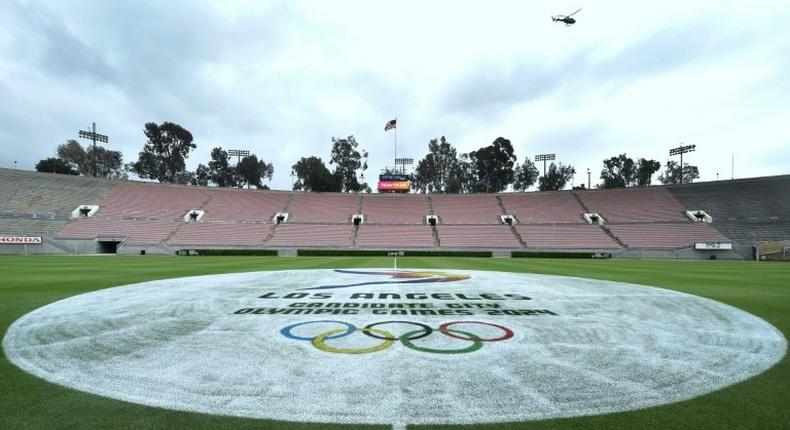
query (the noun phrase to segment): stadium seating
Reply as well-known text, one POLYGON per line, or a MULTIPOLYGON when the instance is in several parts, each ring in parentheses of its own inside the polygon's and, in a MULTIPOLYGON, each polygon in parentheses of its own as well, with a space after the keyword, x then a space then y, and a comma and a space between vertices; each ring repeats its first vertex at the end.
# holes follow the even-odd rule
POLYGON ((287 210, 289 215, 288 223, 315 223, 322 224, 345 223, 350 223, 351 215, 358 213, 359 205, 359 197, 355 194, 298 192, 293 194, 287 210))
MULTIPOLYGON (((110 180, 0 169, 0 235, 30 235, 50 238, 119 241, 124 245, 157 246, 162 253, 181 247, 251 247, 292 248, 296 247, 426 249, 490 248, 494 250, 523 249, 566 249, 603 250, 625 253, 643 248, 658 256, 687 255, 710 256, 686 252, 697 241, 734 241, 737 246, 790 238, 790 175, 661 187, 606 190, 460 195, 315 193, 211 188, 110 180), (91 218, 70 219, 73 210, 83 204, 99 204, 99 211, 91 218), (685 215, 685 210, 703 210, 712 216, 713 224, 691 222, 685 215), (608 221, 603 227, 587 225, 581 214, 598 211, 608 221), (183 217, 190 209, 201 209, 205 215, 197 222, 185 223, 183 217), (515 216, 518 222, 512 227, 499 224, 502 213, 515 216), (285 224, 272 224, 272 216, 283 211, 290 215, 285 224), (441 218, 436 227, 426 225, 425 216, 433 213, 441 218), (352 226, 350 215, 364 213, 364 223, 352 226)), ((748 258, 748 248, 738 251, 748 258)), ((0 252, 14 252, 11 246, 0 252)), ((68 250, 71 245, 64 243, 61 248, 68 250)))
POLYGON ((679 199, 688 208, 694 210, 703 210, 713 217, 713 222, 720 231, 732 239, 747 244, 753 244, 790 238, 790 197, 790 175, 761 178, 754 178, 732 181, 728 180, 695 184, 668 186, 669 192, 679 199))
POLYGON ((458 248, 521 248, 522 244, 518 240, 509 226, 502 225, 492 226, 482 226, 442 225, 437 228, 441 247, 458 248))
POLYGON ((696 242, 705 241, 727 241, 728 239, 708 223, 650 223, 630 224, 608 225, 609 230, 628 247, 653 248, 676 248, 690 246, 696 242))
POLYGON ((595 249, 620 248, 619 244, 613 239, 600 227, 593 225, 580 224, 576 225, 560 224, 556 225, 518 225, 516 229, 521 238, 528 248, 565 249, 595 249))
POLYGON ((583 217, 584 209, 571 192, 543 192, 541 193, 513 193, 501 194, 500 198, 507 214, 515 216, 520 224, 551 223, 584 223, 583 217))
POLYGON ((362 198, 362 212, 365 216, 365 223, 370 224, 424 224, 425 216, 429 214, 429 205, 427 196, 422 194, 412 195, 364 195, 362 198))
POLYGON ((434 244, 432 230, 431 226, 419 225, 369 225, 365 224, 360 226, 356 238, 356 245, 360 247, 394 247, 415 248, 432 247, 434 244))
POLYGON ((352 245, 353 227, 351 224, 340 225, 298 224, 281 224, 276 226, 273 237, 265 245, 291 247, 295 246, 304 247, 346 247, 352 245))
POLYGON ((156 184, 148 183, 118 182, 101 201, 97 216, 113 216, 118 217, 163 220, 180 220, 187 211, 202 207, 209 197, 210 190, 206 188, 156 184))
POLYGON ((216 189, 211 193, 211 197, 205 205, 205 212, 204 221, 261 221, 270 222, 276 212, 283 212, 290 197, 290 193, 252 190, 216 189))
POLYGON ((194 223, 182 224, 178 229, 172 239, 168 240, 168 245, 179 246, 220 246, 243 245, 262 245, 272 226, 271 224, 218 223, 200 222, 194 222, 194 223))
POLYGON ((154 245, 164 242, 179 226, 179 222, 163 221, 152 221, 97 219, 79 219, 67 226, 57 237, 64 239, 91 239, 102 238, 125 239, 124 243, 128 245, 154 245))
POLYGON ((684 222, 689 221, 685 214, 686 208, 663 187, 639 188, 580 191, 575 193, 590 212, 596 212, 602 215, 608 223, 629 222, 660 221, 675 221, 684 222))
POLYGON ((115 183, 114 181, 69 175, 31 172, 0 168, 0 209, 16 213, 39 214, 48 214, 60 217, 68 217, 72 211, 82 204, 96 204, 100 199, 115 183))
POLYGON ((499 224, 502 211, 497 201, 495 194, 471 195, 431 195, 431 204, 434 213, 439 216, 441 224, 499 224))

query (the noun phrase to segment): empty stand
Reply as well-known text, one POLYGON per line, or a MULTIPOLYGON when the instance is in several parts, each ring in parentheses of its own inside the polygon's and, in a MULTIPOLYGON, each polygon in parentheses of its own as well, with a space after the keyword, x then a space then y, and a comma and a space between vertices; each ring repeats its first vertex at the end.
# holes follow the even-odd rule
POLYGON ((501 224, 500 216, 502 212, 494 194, 481 194, 479 195, 431 195, 431 203, 434 213, 440 217, 441 224, 501 224))
POLYGON ((522 248, 521 244, 511 230, 510 226, 501 225, 491 226, 472 226, 450 225, 442 225, 437 228, 441 247, 480 248, 522 248))
POLYGON ((710 225, 702 223, 643 223, 639 224, 631 224, 609 225, 609 229, 621 242, 630 247, 653 248, 676 248, 690 246, 699 241, 729 241, 726 237, 710 225))
POLYGON ((65 219, 44 219, 22 218, 6 218, 0 217, 0 236, 4 235, 13 236, 29 235, 36 236, 54 236, 66 227, 68 221, 65 219))
POLYGON ((359 197, 354 194, 301 192, 303 193, 294 193, 287 211, 289 215, 288 223, 322 223, 326 224, 339 223, 350 223, 351 215, 357 213, 359 201, 359 197))
POLYGON ((669 191, 689 208, 705 210, 713 219, 714 225, 723 233, 735 241, 749 244, 786 239, 790 237, 790 175, 780 176, 679 185, 668 187, 669 191))
POLYGON ((601 249, 620 248, 616 241, 611 238, 605 231, 596 225, 576 224, 565 224, 561 225, 520 225, 515 228, 528 248, 567 249, 601 249))
POLYGON ((423 224, 425 217, 429 212, 429 205, 427 196, 422 194, 416 195, 377 195, 367 194, 362 197, 362 213, 366 216, 365 223, 370 224, 423 224))
POLYGON ((72 175, 30 172, 0 168, 0 209, 20 213, 46 213, 64 217, 68 217, 74 209, 83 204, 97 204, 100 199, 116 182, 108 180, 83 177, 72 175))
POLYGON ((79 219, 71 223, 59 234, 58 238, 69 239, 94 239, 100 237, 127 238, 125 245, 144 245, 159 244, 168 238, 179 226, 179 222, 157 221, 116 220, 88 218, 86 219, 79 219))
POLYGON ((690 222, 685 215, 686 208, 663 187, 641 188, 615 189, 588 191, 576 191, 577 195, 590 212, 596 212, 603 216, 608 223, 654 221, 675 221, 690 222))
POLYGON ((204 220, 209 221, 225 220, 236 221, 261 221, 270 222, 276 212, 282 212, 290 196, 288 192, 278 192, 251 190, 217 189, 212 191, 211 197, 205 206, 205 215, 204 220))
POLYGON ((181 225, 172 239, 168 240, 168 245, 181 246, 220 246, 243 245, 262 245, 272 226, 268 224, 219 223, 200 222, 181 225))
POLYGON ((343 247, 350 246, 354 228, 351 224, 341 225, 291 224, 281 224, 276 227, 273 237, 266 244, 271 246, 300 247, 343 247))
POLYGON ((208 200, 210 190, 206 188, 142 183, 120 182, 101 200, 98 216, 112 216, 134 218, 173 220, 181 219, 188 210, 199 208, 208 200))
POLYGON ((516 216, 520 224, 549 223, 584 223, 582 215, 585 211, 576 198, 569 192, 532 192, 528 193, 516 193, 500 194, 500 198, 505 209, 506 213, 516 216))
POLYGON ((433 247, 433 235, 431 226, 419 225, 372 225, 364 224, 359 227, 356 240, 356 245, 360 247, 385 247, 416 248, 433 247))

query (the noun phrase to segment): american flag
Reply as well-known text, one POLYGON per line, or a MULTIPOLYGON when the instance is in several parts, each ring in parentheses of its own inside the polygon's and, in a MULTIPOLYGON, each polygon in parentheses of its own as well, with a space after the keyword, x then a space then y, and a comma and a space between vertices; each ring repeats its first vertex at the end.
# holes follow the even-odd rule
POLYGON ((390 120, 392 121, 387 122, 384 128, 384 131, 387 131, 391 129, 395 129, 396 127, 396 119, 390 120))

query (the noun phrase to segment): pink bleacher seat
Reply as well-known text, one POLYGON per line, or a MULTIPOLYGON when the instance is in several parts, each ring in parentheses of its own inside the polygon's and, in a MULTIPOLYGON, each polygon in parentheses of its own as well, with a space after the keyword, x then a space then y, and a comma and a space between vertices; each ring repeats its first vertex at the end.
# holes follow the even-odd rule
POLYGON ((206 188, 178 186, 156 184, 121 182, 111 189, 103 198, 100 203, 99 216, 119 216, 133 218, 159 219, 180 220, 188 210, 200 208, 208 200, 210 191, 206 188))
POLYGON ((685 207, 671 194, 664 187, 656 188, 637 188, 586 191, 575 192, 591 212, 596 212, 602 215, 608 223, 651 221, 683 221, 690 222, 685 215, 685 207))
POLYGON ((364 224, 359 227, 356 240, 356 245, 360 247, 387 247, 416 248, 433 247, 433 242, 432 227, 425 225, 366 225, 364 224))
POLYGON ((71 223, 60 233, 59 238, 66 239, 93 239, 100 237, 129 238, 124 242, 128 245, 144 245, 157 244, 167 239, 169 235, 173 233, 179 225, 179 222, 156 221, 150 221, 95 219, 80 219, 71 223))
POLYGON ((288 223, 322 223, 326 224, 341 223, 350 223, 351 215, 358 213, 359 196, 355 194, 327 193, 294 193, 288 208, 289 217, 288 223))
POLYGON ((260 221, 271 222, 275 213, 283 211, 290 194, 285 192, 278 192, 251 190, 217 189, 212 191, 211 197, 205 207, 205 215, 202 220, 208 221, 225 220, 234 221, 260 221))
POLYGON ((209 246, 214 245, 218 246, 229 245, 262 245, 272 226, 271 224, 216 223, 203 222, 182 224, 172 239, 168 240, 168 245, 200 245, 209 246))
POLYGON ((709 224, 699 223, 644 223, 640 224, 631 224, 609 225, 608 227, 612 233, 628 246, 648 248, 678 248, 692 245, 699 241, 724 241, 729 240, 709 224))
POLYGON ((395 194, 391 195, 375 195, 367 194, 362 197, 362 212, 365 216, 365 224, 423 224, 426 216, 429 212, 428 198, 424 195, 410 195, 406 194, 402 195, 395 194))
POLYGON ((498 226, 472 226, 442 225, 437 227, 441 247, 490 248, 488 247, 515 248, 521 248, 522 246, 511 230, 509 226, 500 225, 498 226))
POLYGON ((515 216, 520 224, 553 223, 584 223, 583 217, 584 209, 570 192, 544 192, 514 193, 500 194, 500 198, 507 213, 515 216))
POLYGON ((495 195, 491 194, 485 195, 432 195, 431 198, 433 213, 439 216, 442 224, 499 224, 502 211, 498 203, 495 195))
POLYGON ((621 247, 606 232, 596 225, 557 224, 559 225, 519 225, 515 228, 528 248, 565 248, 569 249, 573 248, 580 249, 615 248, 621 247))
POLYGON ((276 227, 274 235, 270 240, 265 245, 278 246, 350 246, 353 232, 353 226, 349 224, 343 225, 290 224, 281 224, 276 227))

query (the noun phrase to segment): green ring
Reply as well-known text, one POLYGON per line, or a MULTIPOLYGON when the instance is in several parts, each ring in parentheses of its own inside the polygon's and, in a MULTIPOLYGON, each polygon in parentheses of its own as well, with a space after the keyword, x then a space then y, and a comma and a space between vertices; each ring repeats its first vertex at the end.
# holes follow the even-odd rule
POLYGON ((458 354, 474 352, 482 348, 483 342, 480 337, 472 333, 456 330, 446 329, 446 331, 460 334, 468 336, 469 340, 473 341, 473 344, 466 348, 451 350, 443 350, 417 346, 413 344, 409 338, 412 335, 422 331, 423 330, 416 330, 404 333, 399 338, 400 342, 405 346, 411 349, 423 352, 441 354, 458 354))

